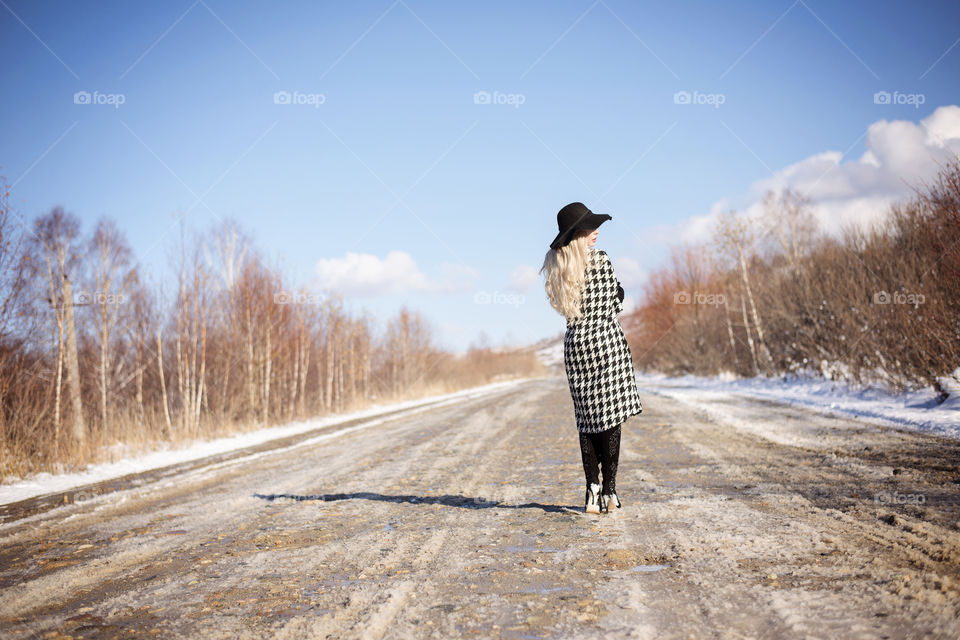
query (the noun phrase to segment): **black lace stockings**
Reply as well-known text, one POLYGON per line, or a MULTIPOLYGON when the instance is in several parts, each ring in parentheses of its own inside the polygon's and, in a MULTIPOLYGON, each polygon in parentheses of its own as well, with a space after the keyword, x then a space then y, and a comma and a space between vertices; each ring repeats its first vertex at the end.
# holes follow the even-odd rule
POLYGON ((599 475, 602 470, 603 479, 601 492, 605 494, 614 493, 621 437, 621 425, 597 433, 579 433, 582 459, 587 484, 600 484, 599 475))

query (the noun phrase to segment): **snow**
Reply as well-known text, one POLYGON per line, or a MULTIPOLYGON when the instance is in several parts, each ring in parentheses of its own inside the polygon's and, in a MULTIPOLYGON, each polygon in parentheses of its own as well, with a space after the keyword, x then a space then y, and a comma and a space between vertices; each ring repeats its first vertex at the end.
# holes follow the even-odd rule
POLYGON ((559 366, 563 368, 564 362, 564 347, 562 339, 561 340, 538 349, 536 353, 541 362, 547 367, 559 366))
MULTIPOLYGON (((7 478, 0 487, 0 504, 8 504, 41 495, 63 491, 77 487, 219 454, 357 419, 371 417, 409 408, 409 414, 424 410, 423 405, 434 407, 497 392, 526 381, 531 378, 517 378, 452 392, 388 404, 379 404, 360 410, 289 423, 211 440, 194 441, 178 449, 166 448, 143 455, 130 457, 114 462, 88 465, 82 472, 55 474, 43 472, 25 479, 7 478)), ((292 446, 302 446, 312 444, 385 422, 381 417, 347 428, 319 435, 292 446)), ((261 455, 253 454, 243 459, 261 455)), ((231 464, 237 461, 226 461, 231 464)))
MULTIPOLYGON (((636 377, 641 390, 681 400, 715 417, 784 444, 797 444, 814 436, 789 433, 770 420, 770 413, 756 412, 752 415, 733 415, 729 410, 729 401, 738 397, 746 397, 782 403, 855 418, 867 418, 874 423, 960 439, 960 367, 940 380, 941 385, 949 394, 947 400, 938 405, 935 393, 931 389, 897 392, 879 385, 856 386, 823 378, 814 374, 777 377, 740 378, 728 371, 712 377, 690 375, 674 377, 665 374, 637 372, 636 377)), ((563 369, 563 338, 538 348, 537 355, 545 366, 563 369)), ((837 367, 821 362, 822 371, 836 371, 837 367)))
MULTIPOLYGON (((875 423, 960 439, 960 368, 940 381, 951 396, 939 405, 931 389, 898 392, 876 385, 856 386, 815 377, 762 377, 741 379, 730 376, 709 377, 688 375, 675 377, 659 374, 638 372, 636 378, 641 389, 683 401, 715 414, 718 400, 744 397, 772 401, 855 418, 866 418, 875 423)), ((742 424, 738 426, 772 433, 778 426, 771 423, 767 414, 766 424, 742 424)))

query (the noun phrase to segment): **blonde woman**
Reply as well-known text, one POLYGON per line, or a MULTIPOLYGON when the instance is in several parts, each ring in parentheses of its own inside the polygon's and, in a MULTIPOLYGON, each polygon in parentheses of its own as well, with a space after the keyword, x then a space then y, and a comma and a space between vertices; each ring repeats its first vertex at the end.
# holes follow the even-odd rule
POLYGON ((551 306, 568 321, 564 341, 564 364, 574 408, 586 481, 585 513, 609 512, 622 507, 615 487, 622 424, 627 418, 642 412, 630 349, 617 316, 621 312, 624 293, 606 253, 595 248, 600 225, 613 217, 607 214, 594 214, 583 203, 575 202, 562 208, 557 215, 558 233, 545 257, 540 273, 544 274, 546 292, 551 306), (602 470, 602 486, 599 476, 602 470))

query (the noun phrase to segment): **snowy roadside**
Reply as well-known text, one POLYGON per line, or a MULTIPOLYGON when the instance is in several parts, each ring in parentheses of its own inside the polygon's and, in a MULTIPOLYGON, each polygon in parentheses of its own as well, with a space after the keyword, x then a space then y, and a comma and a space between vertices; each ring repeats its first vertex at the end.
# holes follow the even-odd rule
MULTIPOLYGON (((711 413, 717 413, 716 403, 737 396, 772 401, 855 418, 866 418, 872 422, 952 438, 960 438, 960 384, 955 380, 945 379, 951 394, 947 401, 938 405, 931 390, 913 391, 898 393, 875 386, 856 387, 814 377, 729 379, 688 375, 676 377, 659 374, 637 372, 636 377, 641 390, 679 400, 711 413)), ((775 429, 778 425, 767 425, 775 429)))
MULTIPOLYGON (((951 394, 947 401, 938 405, 933 391, 929 389, 899 393, 877 386, 857 387, 816 377, 783 377, 759 378, 710 377, 689 375, 673 377, 663 374, 635 372, 640 390, 680 400, 721 419, 733 419, 729 413, 717 407, 738 396, 782 403, 855 418, 866 418, 875 423, 954 438, 960 438, 960 368, 950 376, 941 379, 941 384, 951 394)), ((563 344, 562 339, 544 345, 536 351, 544 366, 563 374, 563 344)), ((763 416, 758 414, 757 419, 768 423, 763 425, 753 419, 748 426, 741 415, 736 418, 739 425, 753 431, 764 430, 785 445, 788 438, 763 416)))
MULTIPOLYGON (((113 462, 88 465, 85 470, 73 473, 54 474, 43 472, 25 479, 9 478, 0 486, 0 504, 7 504, 50 493, 68 490, 80 486, 220 454, 342 423, 364 418, 371 418, 405 409, 416 409, 425 405, 434 407, 497 392, 524 382, 531 378, 518 378, 431 396, 387 404, 379 404, 360 410, 289 423, 211 440, 194 441, 176 449, 166 448, 138 456, 126 458, 113 462)), ((324 440, 344 433, 379 424, 382 420, 375 420, 323 435, 324 440)))

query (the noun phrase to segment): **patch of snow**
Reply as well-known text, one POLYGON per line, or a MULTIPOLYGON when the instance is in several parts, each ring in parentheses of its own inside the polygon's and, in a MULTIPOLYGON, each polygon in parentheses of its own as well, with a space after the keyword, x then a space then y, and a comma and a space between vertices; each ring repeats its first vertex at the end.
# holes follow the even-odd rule
MULTIPOLYGON (((811 376, 765 377, 731 379, 727 376, 709 377, 688 375, 675 377, 659 374, 637 372, 636 377, 640 388, 695 404, 711 404, 711 412, 716 412, 716 401, 726 396, 744 396, 799 406, 856 418, 867 418, 877 423, 954 438, 960 438, 960 368, 941 380, 941 384, 950 392, 950 398, 939 404, 935 393, 929 389, 899 392, 876 385, 866 385, 861 387, 811 376)), ((768 432, 776 427, 758 416, 755 425, 737 425, 768 432)))
POLYGON ((536 354, 545 367, 564 366, 564 344, 562 338, 559 341, 536 350, 536 354))

